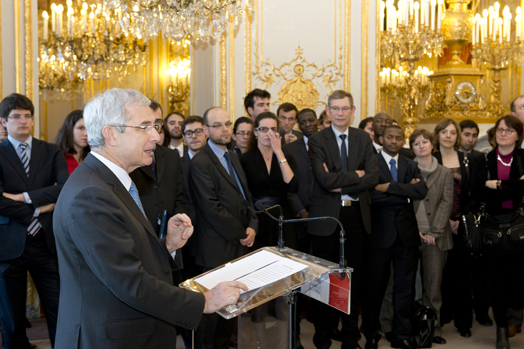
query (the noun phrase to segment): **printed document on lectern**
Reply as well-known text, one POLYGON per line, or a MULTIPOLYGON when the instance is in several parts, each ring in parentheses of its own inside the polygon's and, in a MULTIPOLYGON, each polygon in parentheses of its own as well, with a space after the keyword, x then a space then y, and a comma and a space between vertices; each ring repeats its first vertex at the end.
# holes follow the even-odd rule
POLYGON ((218 283, 226 281, 238 281, 243 283, 248 287, 250 291, 273 283, 301 271, 305 270, 309 267, 306 265, 264 250, 260 251, 233 263, 227 263, 224 267, 209 273, 194 280, 209 290, 216 286, 218 283))

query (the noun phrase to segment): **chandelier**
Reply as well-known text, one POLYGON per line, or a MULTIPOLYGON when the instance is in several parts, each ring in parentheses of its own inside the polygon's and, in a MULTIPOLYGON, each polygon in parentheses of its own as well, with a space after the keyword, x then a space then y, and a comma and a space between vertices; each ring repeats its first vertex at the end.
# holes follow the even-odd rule
POLYGON ((67 96, 62 93, 49 93, 53 91, 64 91, 72 88, 89 79, 96 80, 117 78, 121 83, 131 71, 147 63, 146 44, 138 37, 130 35, 128 18, 120 8, 114 9, 107 6, 107 0, 89 4, 85 2, 67 0, 67 10, 61 5, 51 4, 51 18, 45 10, 43 14, 43 39, 40 46, 39 61, 40 80, 39 85, 43 98, 56 99, 67 99, 75 97, 71 95, 67 96))
POLYGON ((409 0, 399 0, 396 8, 393 0, 388 0, 380 2, 380 51, 385 64, 390 70, 383 71, 381 77, 382 89, 386 96, 397 101, 403 101, 400 106, 407 138, 415 130, 417 121, 416 108, 420 100, 428 94, 428 76, 431 75, 428 69, 417 70, 414 64, 422 59, 425 54, 431 58, 431 54, 442 55, 443 38, 440 26, 443 6, 443 0, 421 0, 421 2, 409 0))
POLYGON ((254 7, 254 0, 132 0, 96 0, 105 4, 108 8, 121 10, 124 17, 130 23, 129 30, 135 37, 154 40, 161 31, 166 42, 168 38, 179 42, 188 35, 197 40, 207 41, 211 36, 216 41, 226 30, 231 19, 236 29, 244 10, 252 14, 254 7))
POLYGON ((492 72, 491 83, 492 92, 488 106, 488 111, 496 116, 503 116, 506 110, 501 97, 502 90, 501 71, 506 70, 512 65, 520 66, 524 56, 524 42, 522 39, 523 19, 521 7, 517 7, 513 18, 508 5, 503 9, 502 16, 500 16, 500 5, 497 1, 495 4, 482 12, 482 15, 477 13, 473 21, 474 25, 472 32, 472 48, 471 53, 475 63, 479 65, 483 64, 485 68, 492 72), (512 19, 514 19, 515 27, 514 34, 512 38, 512 19))

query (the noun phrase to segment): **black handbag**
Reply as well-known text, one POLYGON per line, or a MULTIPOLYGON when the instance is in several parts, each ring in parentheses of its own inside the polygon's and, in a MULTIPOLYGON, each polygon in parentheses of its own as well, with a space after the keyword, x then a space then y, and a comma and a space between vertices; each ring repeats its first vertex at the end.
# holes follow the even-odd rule
POLYGON ((412 307, 411 326, 411 333, 413 341, 417 348, 431 348, 432 346, 434 334, 436 326, 437 318, 436 312, 432 309, 428 307, 424 306, 418 302, 414 302, 412 307))
POLYGON ((486 249, 497 254, 504 254, 517 252, 524 249, 524 207, 520 207, 514 212, 501 215, 487 215, 484 224, 483 241, 486 249))

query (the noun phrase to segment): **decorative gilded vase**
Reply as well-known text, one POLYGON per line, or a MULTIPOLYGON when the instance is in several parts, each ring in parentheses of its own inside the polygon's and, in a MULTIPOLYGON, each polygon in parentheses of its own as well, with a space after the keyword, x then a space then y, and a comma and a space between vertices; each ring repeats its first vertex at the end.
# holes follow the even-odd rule
POLYGON ((452 59, 445 65, 448 67, 459 66, 463 66, 466 64, 460 58, 461 50, 471 41, 473 26, 473 21, 474 17, 472 12, 468 10, 468 6, 471 0, 447 0, 448 6, 449 6, 442 21, 442 31, 444 39, 444 42, 451 51, 452 59))

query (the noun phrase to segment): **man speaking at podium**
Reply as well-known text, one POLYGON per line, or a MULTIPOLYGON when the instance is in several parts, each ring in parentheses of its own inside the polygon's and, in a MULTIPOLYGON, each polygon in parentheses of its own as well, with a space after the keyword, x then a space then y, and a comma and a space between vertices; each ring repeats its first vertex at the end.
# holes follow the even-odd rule
POLYGON ((222 283, 203 295, 184 290, 173 286, 172 270, 177 268, 182 258, 180 250, 194 230, 191 221, 185 214, 177 214, 169 220, 166 239, 160 240, 145 215, 135 186, 128 174, 138 167, 150 165, 155 144, 159 140, 158 129, 148 98, 133 90, 112 89, 93 98, 84 108, 84 116, 91 152, 66 183, 55 209, 54 224, 61 281, 57 334, 55 348, 174 348, 176 344, 175 325, 196 330, 203 313, 212 313, 227 305, 236 303, 241 289, 248 290, 243 284, 236 282, 222 283))

